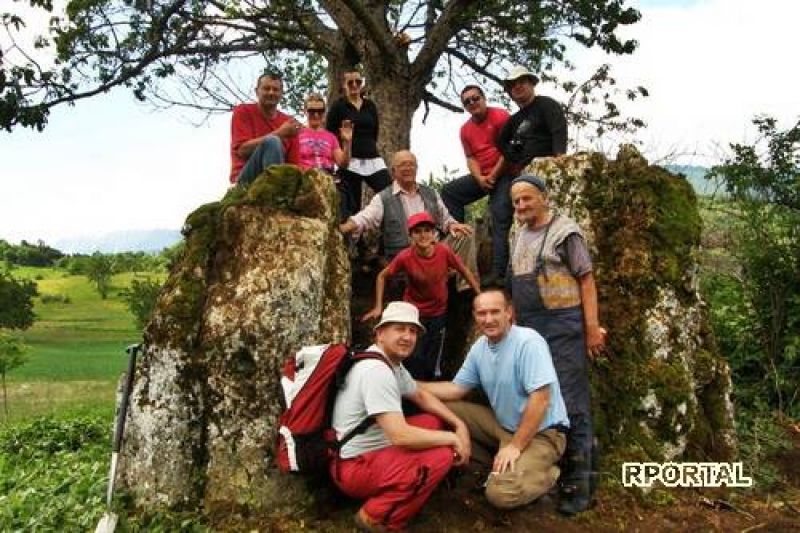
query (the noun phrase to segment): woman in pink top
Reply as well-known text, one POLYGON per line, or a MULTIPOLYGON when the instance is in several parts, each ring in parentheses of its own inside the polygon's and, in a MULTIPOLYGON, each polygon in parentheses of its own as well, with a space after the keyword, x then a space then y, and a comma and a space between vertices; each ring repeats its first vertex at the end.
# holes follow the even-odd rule
POLYGON ((293 140, 287 158, 287 162, 298 166, 304 170, 314 168, 321 169, 333 175, 335 167, 346 167, 350 159, 353 128, 351 121, 343 121, 339 132, 342 143, 341 147, 336 136, 324 128, 324 119, 326 108, 324 98, 317 94, 311 94, 306 99, 304 111, 307 117, 307 123, 293 140))

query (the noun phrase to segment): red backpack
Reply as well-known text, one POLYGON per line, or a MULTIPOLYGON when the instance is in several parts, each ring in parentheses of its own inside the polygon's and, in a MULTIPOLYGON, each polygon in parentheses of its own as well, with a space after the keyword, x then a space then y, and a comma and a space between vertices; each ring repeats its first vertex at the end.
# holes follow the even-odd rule
POLYGON ((383 356, 376 352, 354 352, 346 343, 303 347, 293 356, 288 358, 282 370, 281 381, 286 409, 280 416, 277 440, 276 461, 281 472, 320 473, 326 471, 329 462, 343 445, 353 437, 365 431, 374 423, 374 417, 369 417, 341 439, 337 441, 331 422, 336 393, 343 384, 347 373, 356 362, 367 359, 377 359, 390 364, 383 356))

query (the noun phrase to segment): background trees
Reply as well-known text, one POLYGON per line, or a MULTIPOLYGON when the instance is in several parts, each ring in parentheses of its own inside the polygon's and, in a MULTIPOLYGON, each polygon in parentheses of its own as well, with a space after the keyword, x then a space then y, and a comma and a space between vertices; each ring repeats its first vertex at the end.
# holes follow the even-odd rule
POLYGON ((730 155, 709 173, 709 178, 719 180, 732 201, 726 205, 732 225, 730 250, 738 262, 738 269, 714 273, 709 281, 712 292, 712 311, 716 316, 718 339, 731 364, 738 387, 737 395, 752 402, 760 401, 793 417, 800 413, 800 276, 800 122, 785 130, 778 129, 775 118, 763 117, 752 120, 761 135, 754 145, 732 144, 730 155))
MULTIPOLYGON (((338 90, 340 72, 354 64, 362 65, 387 127, 382 129, 380 143, 385 153, 408 145, 412 113, 420 106, 433 104, 460 111, 455 94, 472 76, 495 87, 510 63, 523 63, 547 77, 558 67, 568 67, 567 46, 598 47, 613 54, 630 54, 636 49, 635 41, 619 39, 618 28, 639 21, 640 14, 620 0, 540 0, 524 2, 513 0, 382 1, 364 0, 278 0, 270 1, 212 0, 72 0, 67 4, 66 17, 52 17, 48 35, 34 40, 33 47, 57 54, 53 65, 27 50, 20 33, 26 22, 19 14, 5 13, 1 21, 18 41, 6 48, 6 61, 0 73, 0 126, 9 129, 19 125, 42 129, 51 107, 103 93, 118 85, 130 88, 138 99, 164 104, 191 105, 207 111, 228 110, 232 104, 251 97, 253 79, 237 80, 237 64, 255 58, 284 71, 289 82, 290 100, 326 80, 330 97, 338 90)), ((607 67, 601 67, 592 79, 579 83, 562 79, 565 88, 575 93, 569 110, 574 121, 594 123, 599 130, 637 125, 639 121, 622 119, 611 89, 595 97, 595 90, 611 81, 607 67), (599 104, 596 114, 585 110, 593 102, 599 104)), ((647 93, 643 88, 617 92, 617 97, 634 98, 647 93)), ((28 0, 32 6, 52 11, 50 0, 28 0)))
POLYGON ((106 299, 111 285, 111 278, 115 272, 114 257, 98 252, 96 252, 87 259, 85 275, 95 286, 102 299, 106 299))
POLYGON ((7 419, 8 415, 6 384, 6 374, 11 370, 25 363, 25 346, 20 338, 10 331, 26 329, 32 325, 35 318, 33 310, 33 298, 37 293, 36 283, 25 280, 17 280, 4 270, 0 269, 0 380, 2 388, 4 411, 7 419))

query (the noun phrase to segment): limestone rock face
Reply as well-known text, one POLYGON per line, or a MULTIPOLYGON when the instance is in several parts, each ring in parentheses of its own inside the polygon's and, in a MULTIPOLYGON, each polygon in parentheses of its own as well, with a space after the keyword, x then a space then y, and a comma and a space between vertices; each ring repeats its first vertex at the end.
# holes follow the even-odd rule
POLYGON ((303 345, 345 341, 349 336, 350 266, 336 221, 335 191, 330 176, 314 172, 303 174, 293 167, 272 167, 245 192, 234 189, 221 202, 203 206, 187 218, 185 253, 170 275, 145 334, 146 349, 139 366, 127 426, 122 473, 138 505, 159 504, 175 507, 190 507, 240 504, 256 507, 271 506, 293 491, 290 483, 269 472, 278 415, 281 411, 279 371, 286 357, 303 345))
POLYGON ((534 162, 527 170, 546 179, 555 209, 577 220, 586 233, 592 251, 599 298, 601 322, 609 331, 609 356, 592 366, 594 424, 608 465, 625 460, 671 460, 680 456, 697 459, 730 458, 736 449, 730 393, 730 372, 726 361, 719 355, 709 332, 707 314, 698 291, 696 252, 700 243, 701 223, 693 190, 686 179, 649 164, 633 147, 623 146, 614 161, 597 154, 579 154, 557 160, 545 159, 534 162))

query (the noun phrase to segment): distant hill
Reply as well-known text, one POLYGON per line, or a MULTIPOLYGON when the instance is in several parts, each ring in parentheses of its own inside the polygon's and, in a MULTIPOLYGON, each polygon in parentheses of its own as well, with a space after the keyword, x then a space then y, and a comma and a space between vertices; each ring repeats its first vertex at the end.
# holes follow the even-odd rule
POLYGON ((99 236, 87 236, 57 240, 53 243, 54 247, 66 253, 79 253, 90 254, 96 251, 104 253, 131 252, 135 251, 152 252, 157 252, 176 243, 182 238, 179 231, 166 229, 154 229, 152 230, 129 230, 113 232, 99 236))
POLYGON ((720 187, 713 181, 707 180, 705 177, 709 170, 707 167, 687 165, 665 165, 665 168, 671 172, 685 175, 687 179, 693 187, 697 195, 702 196, 709 196, 715 193, 717 197, 726 196, 720 187))

